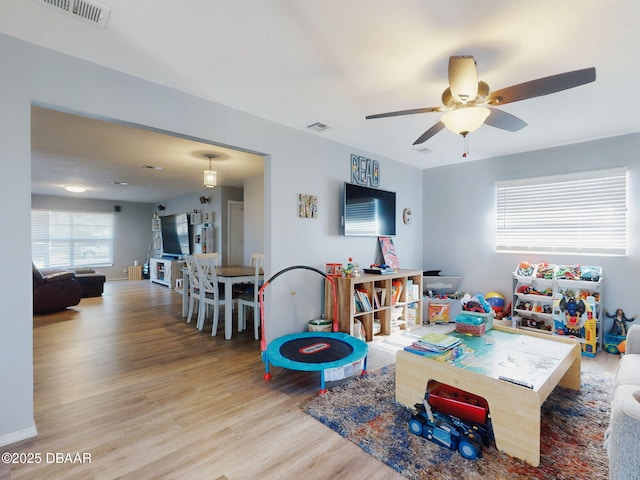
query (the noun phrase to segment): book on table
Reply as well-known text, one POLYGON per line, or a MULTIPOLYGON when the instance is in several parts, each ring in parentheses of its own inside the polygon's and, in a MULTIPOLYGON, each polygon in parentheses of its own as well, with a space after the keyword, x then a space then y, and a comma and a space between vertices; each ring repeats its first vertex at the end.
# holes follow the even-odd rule
POLYGON ((424 335, 418 339, 415 343, 419 346, 429 350, 442 352, 453 348, 461 343, 461 340, 453 336, 441 333, 430 332, 430 333, 424 335))

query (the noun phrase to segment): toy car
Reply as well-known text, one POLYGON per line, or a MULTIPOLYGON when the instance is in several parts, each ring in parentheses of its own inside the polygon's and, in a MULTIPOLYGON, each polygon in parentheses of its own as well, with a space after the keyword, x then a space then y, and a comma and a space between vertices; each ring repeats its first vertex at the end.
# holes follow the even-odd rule
POLYGON ((492 433, 486 428, 482 426, 465 422, 455 416, 432 410, 426 401, 422 404, 417 403, 409 423, 409 430, 413 433, 452 450, 457 450, 462 457, 472 460, 482 456, 482 443, 488 444, 492 433))

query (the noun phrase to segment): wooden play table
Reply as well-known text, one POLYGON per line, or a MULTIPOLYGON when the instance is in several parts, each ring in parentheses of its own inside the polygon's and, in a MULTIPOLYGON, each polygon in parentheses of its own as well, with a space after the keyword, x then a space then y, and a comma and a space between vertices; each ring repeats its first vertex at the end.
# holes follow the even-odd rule
POLYGON ((410 408, 423 401, 428 381, 433 380, 447 384, 487 399, 495 437, 496 447, 510 455, 523 460, 537 467, 540 461, 540 435, 541 405, 557 384, 576 390, 580 390, 581 352, 579 343, 572 339, 505 327, 496 326, 481 337, 473 337, 459 334, 469 353, 454 363, 443 362, 401 350, 396 353, 396 401, 410 408), (498 378, 504 377, 525 382, 528 386, 521 386, 498 378))

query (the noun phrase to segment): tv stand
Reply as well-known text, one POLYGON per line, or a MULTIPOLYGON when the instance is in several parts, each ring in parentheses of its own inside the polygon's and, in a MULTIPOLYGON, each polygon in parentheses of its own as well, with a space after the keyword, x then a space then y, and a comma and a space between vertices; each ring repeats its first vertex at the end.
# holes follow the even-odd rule
POLYGON ((154 283, 160 284, 171 288, 175 286, 177 279, 182 278, 182 274, 181 270, 184 265, 184 261, 175 259, 175 257, 167 258, 150 258, 150 281, 154 283))

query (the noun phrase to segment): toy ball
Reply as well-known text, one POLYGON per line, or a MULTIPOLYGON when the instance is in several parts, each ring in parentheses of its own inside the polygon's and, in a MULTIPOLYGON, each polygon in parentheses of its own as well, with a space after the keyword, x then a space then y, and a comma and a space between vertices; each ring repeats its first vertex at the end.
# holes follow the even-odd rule
POLYGON ((493 291, 488 293, 484 297, 486 302, 492 307, 494 311, 499 312, 503 310, 506 304, 505 298, 502 294, 493 291))

